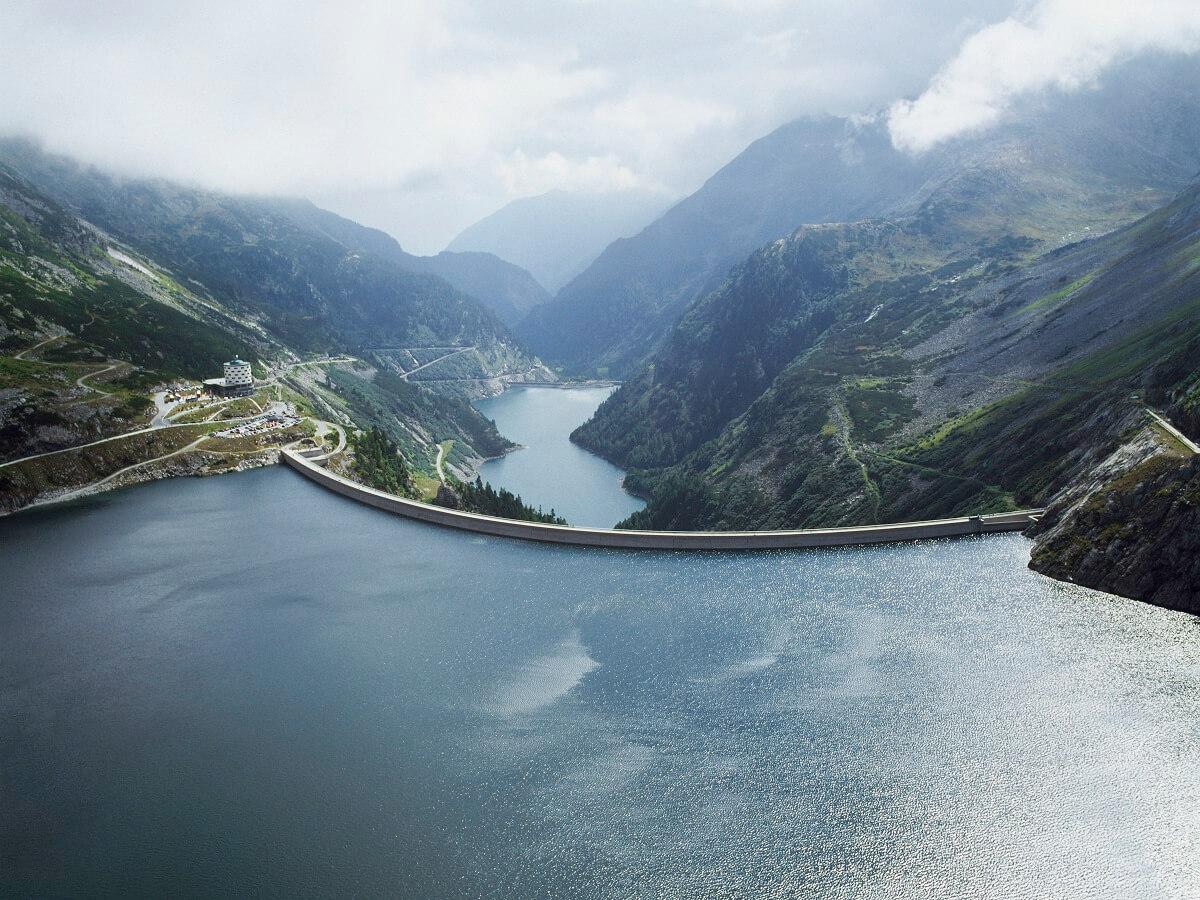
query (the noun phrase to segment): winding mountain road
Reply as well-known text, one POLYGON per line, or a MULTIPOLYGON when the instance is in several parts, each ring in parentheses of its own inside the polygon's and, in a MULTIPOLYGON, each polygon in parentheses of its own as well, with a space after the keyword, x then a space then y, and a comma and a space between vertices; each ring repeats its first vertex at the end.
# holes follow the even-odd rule
POLYGON ((302 367, 316 365, 333 364, 343 362, 358 362, 359 360, 354 357, 342 356, 344 357, 333 357, 289 363, 283 366, 283 370, 290 370, 302 367))
POLYGON ((86 380, 125 366, 127 364, 119 362, 92 372, 85 374, 76 379, 76 385, 81 388, 93 391, 103 396, 112 396, 113 392, 106 391, 93 385, 88 385, 84 383, 86 380))
POLYGON ((313 418, 312 420, 316 427, 316 436, 322 443, 329 431, 336 431, 338 435, 338 444, 334 449, 325 454, 322 458, 328 458, 342 452, 345 448, 347 444, 347 435, 345 429, 339 424, 319 419, 313 418))
POLYGON ((167 402, 165 398, 167 393, 166 391, 159 391, 154 394, 152 399, 155 405, 156 412, 151 423, 151 427, 156 428, 166 427, 169 423, 168 417, 171 413, 182 401, 177 400, 175 401, 167 402))
MULTIPOLYGON (((99 445, 151 432, 176 428, 184 428, 207 424, 207 422, 193 422, 189 423, 174 423, 158 427, 152 425, 94 441, 84 444, 47 451, 0 463, 0 469, 37 459, 64 453, 85 449, 99 445)), ((259 418, 257 415, 233 418, 223 421, 221 425, 234 424, 259 418)), ((276 404, 273 403, 270 409, 274 412, 276 404)))
MULTIPOLYGON (((75 383, 79 388, 91 391, 105 397, 113 396, 113 392, 106 391, 93 385, 85 384, 87 380, 109 372, 130 365, 121 361, 114 362, 110 360, 106 365, 77 377, 75 383)), ((55 363, 37 359, 29 359, 28 355, 49 344, 63 339, 65 335, 57 335, 46 339, 14 355, 13 359, 44 365, 55 365, 55 363)))

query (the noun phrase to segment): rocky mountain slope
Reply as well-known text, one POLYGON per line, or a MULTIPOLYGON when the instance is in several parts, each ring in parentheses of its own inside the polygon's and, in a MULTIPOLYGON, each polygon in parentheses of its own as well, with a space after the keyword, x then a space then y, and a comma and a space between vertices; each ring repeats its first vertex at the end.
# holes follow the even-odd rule
POLYGON ((1057 250, 1031 261, 990 255, 985 263, 967 256, 932 271, 898 275, 878 267, 898 240, 911 249, 920 233, 895 223, 806 229, 749 261, 727 287, 690 311, 679 327, 711 347, 714 335, 726 333, 722 312, 743 308, 729 291, 748 283, 761 302, 775 303, 776 332, 751 342, 736 336, 706 380, 723 368, 722 390, 699 394, 685 377, 656 392, 658 367, 626 385, 577 437, 625 464, 643 467, 628 482, 651 494, 651 505, 630 524, 658 528, 773 528, 888 521, 1043 505, 1075 479, 1085 477, 1146 422, 1146 405, 1162 410, 1183 429, 1200 427, 1200 186, 1193 186, 1164 208, 1111 235, 1057 250), (725 420, 720 405, 747 383, 754 398, 743 412, 725 420), (658 438, 639 426, 645 419, 665 423, 658 438), (792 350, 795 354, 773 377, 762 373, 792 350), (854 252, 824 253, 834 240, 854 252))
POLYGON ((1099 88, 1026 103, 1004 126, 977 138, 956 141, 916 158, 893 149, 882 121, 827 119, 793 123, 758 141, 705 184, 634 238, 614 243, 589 268, 561 290, 553 302, 535 310, 521 325, 519 331, 542 357, 576 371, 633 372, 668 333, 690 302, 721 285, 730 267, 755 250, 801 225, 911 216, 919 210, 952 212, 962 204, 976 209, 980 231, 1002 225, 1049 248, 1133 220, 1168 199, 1200 169, 1200 65, 1194 60, 1137 61, 1111 73, 1099 88))
POLYGON ((1101 463, 1055 496, 1041 519, 1031 532, 1036 541, 1029 566, 1053 577, 1175 609, 1200 614, 1200 456, 1151 421, 1101 463))

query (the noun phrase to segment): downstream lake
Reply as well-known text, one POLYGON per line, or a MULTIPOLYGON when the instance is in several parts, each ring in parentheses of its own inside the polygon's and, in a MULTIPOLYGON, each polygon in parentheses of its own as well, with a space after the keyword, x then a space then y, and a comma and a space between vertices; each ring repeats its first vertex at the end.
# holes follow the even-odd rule
POLYGON ((1027 570, 1028 542, 1015 534, 867 548, 728 554, 642 553, 541 546, 438 529, 381 513, 328 492, 278 466, 238 475, 165 481, 0 520, 0 888, 2 896, 275 894, 285 896, 533 897, 1195 897, 1200 890, 1196 827, 1200 788, 1200 619, 1054 582, 1027 570))
POLYGON ((532 505, 554 510, 574 526, 611 527, 645 505, 643 501, 622 489, 622 470, 569 441, 570 432, 588 419, 615 387, 546 388, 514 386, 494 397, 476 402, 475 407, 495 421, 502 435, 524 446, 501 458, 483 463, 479 473, 494 486, 508 488, 532 505))

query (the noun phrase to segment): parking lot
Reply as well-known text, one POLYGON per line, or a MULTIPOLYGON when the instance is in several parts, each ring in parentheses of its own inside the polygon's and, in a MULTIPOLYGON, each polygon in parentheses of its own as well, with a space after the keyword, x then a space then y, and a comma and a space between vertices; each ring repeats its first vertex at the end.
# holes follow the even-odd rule
POLYGON ((291 403, 272 403, 272 409, 265 413, 226 429, 214 432, 212 436, 218 438, 238 438, 252 436, 288 428, 301 422, 302 418, 291 403))

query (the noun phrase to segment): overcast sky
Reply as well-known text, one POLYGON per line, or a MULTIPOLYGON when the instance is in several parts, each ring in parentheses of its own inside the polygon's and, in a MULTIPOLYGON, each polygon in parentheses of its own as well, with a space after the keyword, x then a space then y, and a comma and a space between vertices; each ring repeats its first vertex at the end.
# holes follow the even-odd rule
POLYGON ((33 2, 2 0, 0 15, 0 130, 37 135, 52 148, 125 172, 158 175, 225 190, 299 194, 395 235, 411 252, 435 252, 464 227, 513 198, 557 188, 580 190, 638 189, 685 195, 754 139, 800 114, 887 111, 895 142, 910 152, 1001 119, 1010 98, 1035 89, 1077 90, 1112 61, 1147 49, 1194 50, 1200 42, 1200 0, 807 0, 700 0, 696 2, 597 0, 399 0, 395 2, 33 2))

